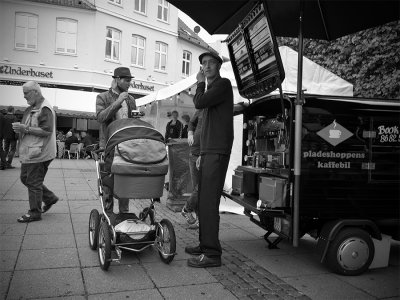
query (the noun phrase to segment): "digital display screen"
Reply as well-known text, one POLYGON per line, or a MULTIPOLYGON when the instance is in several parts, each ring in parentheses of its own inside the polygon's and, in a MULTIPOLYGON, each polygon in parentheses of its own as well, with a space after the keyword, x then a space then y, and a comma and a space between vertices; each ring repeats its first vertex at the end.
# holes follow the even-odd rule
POLYGON ((242 35, 239 35, 233 43, 232 46, 238 72, 240 77, 242 81, 251 80, 253 77, 252 69, 251 68, 251 64, 249 56, 244 39, 242 35))
POLYGON ((262 2, 259 2, 242 21, 236 29, 227 38, 229 52, 240 94, 244 97, 249 98, 257 98, 267 94, 278 88, 284 78, 284 72, 279 52, 275 38, 272 33, 268 20, 268 15, 265 11, 262 2))

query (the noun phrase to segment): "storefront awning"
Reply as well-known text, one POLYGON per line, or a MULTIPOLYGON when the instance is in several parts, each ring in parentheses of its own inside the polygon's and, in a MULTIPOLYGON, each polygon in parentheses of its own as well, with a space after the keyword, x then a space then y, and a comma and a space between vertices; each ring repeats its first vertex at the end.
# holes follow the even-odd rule
MULTIPOLYGON (((93 112, 78 111, 72 110, 59 109, 55 109, 56 115, 59 117, 68 117, 72 118, 89 119, 96 119, 96 114, 93 112)), ((16 116, 17 115, 22 115, 25 110, 28 107, 18 106, 14 106, 16 116)), ((8 112, 7 111, 8 106, 0 105, 0 112, 4 114, 8 112)))

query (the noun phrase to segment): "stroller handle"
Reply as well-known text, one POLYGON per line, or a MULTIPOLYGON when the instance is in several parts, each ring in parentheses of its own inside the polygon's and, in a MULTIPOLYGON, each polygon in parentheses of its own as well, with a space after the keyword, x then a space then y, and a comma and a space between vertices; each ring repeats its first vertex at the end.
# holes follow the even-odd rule
POLYGON ((103 154, 105 150, 104 148, 100 148, 98 149, 93 151, 92 154, 93 152, 93 157, 95 161, 98 161, 100 156, 101 156, 102 152, 103 154))

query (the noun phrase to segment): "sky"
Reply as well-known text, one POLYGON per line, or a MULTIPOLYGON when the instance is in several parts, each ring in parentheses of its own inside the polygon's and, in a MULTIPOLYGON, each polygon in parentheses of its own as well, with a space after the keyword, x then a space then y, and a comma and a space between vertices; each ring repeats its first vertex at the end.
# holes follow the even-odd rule
POLYGON ((228 36, 226 35, 221 35, 219 34, 215 35, 211 35, 203 28, 194 21, 187 15, 181 11, 179 9, 178 11, 178 16, 187 26, 193 30, 196 25, 200 26, 201 30, 198 34, 201 39, 202 39, 212 47, 219 52, 219 54, 225 57, 229 57, 229 55, 227 49, 226 44, 216 43, 219 41, 223 40, 228 36))
MULTIPOLYGON (((226 35, 210 35, 205 29, 200 26, 201 29, 198 35, 206 42, 209 43, 217 42, 216 41, 225 39, 226 35)), ((193 30, 196 25, 199 25, 194 21, 187 15, 181 11, 179 9, 178 16, 186 25, 187 25, 193 30)))

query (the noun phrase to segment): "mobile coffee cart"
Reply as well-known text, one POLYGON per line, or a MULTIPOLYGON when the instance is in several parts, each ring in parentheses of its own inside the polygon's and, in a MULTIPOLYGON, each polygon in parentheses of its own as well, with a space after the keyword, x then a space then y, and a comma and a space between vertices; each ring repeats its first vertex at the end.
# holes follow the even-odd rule
POLYGON ((258 3, 227 38, 229 52, 239 90, 242 96, 252 100, 236 108, 235 114, 243 114, 243 164, 237 167, 232 179, 233 192, 224 194, 244 207, 244 213, 254 222, 266 230, 265 238, 271 248, 276 248, 281 240, 290 239, 296 247, 298 239, 307 233, 318 240, 321 262, 325 262, 335 272, 346 275, 357 275, 372 267, 384 266, 390 252, 390 238, 399 239, 400 223, 399 191, 400 181, 400 103, 396 101, 345 97, 302 95, 302 110, 296 109, 298 98, 291 94, 268 95, 279 86, 285 77, 274 36, 270 29, 269 20, 262 3, 258 3), (271 233, 278 234, 277 238, 271 239, 271 233))

